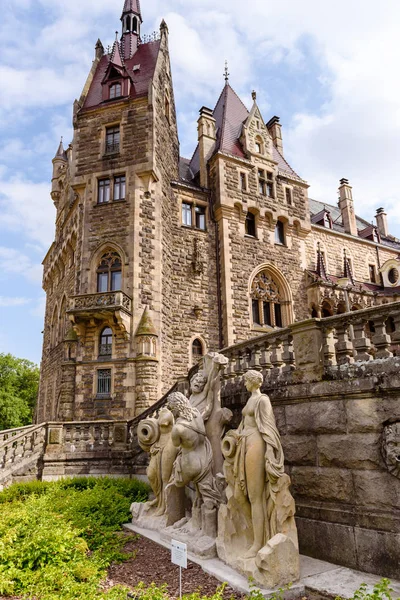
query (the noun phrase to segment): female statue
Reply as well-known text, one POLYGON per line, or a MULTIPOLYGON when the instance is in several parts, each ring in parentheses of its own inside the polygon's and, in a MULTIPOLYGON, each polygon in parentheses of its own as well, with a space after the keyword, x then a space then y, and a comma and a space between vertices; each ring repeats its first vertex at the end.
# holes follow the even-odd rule
POLYGON ((225 458, 225 472, 228 485, 227 493, 229 518, 234 522, 234 544, 238 553, 245 559, 254 559, 265 545, 279 532, 291 537, 296 546, 297 536, 294 520, 294 501, 289 492, 290 478, 284 473, 284 457, 281 443, 269 397, 259 391, 263 381, 263 375, 257 371, 248 371, 244 377, 245 387, 252 394, 242 412, 242 420, 238 429, 227 434, 222 447, 225 458), (247 528, 243 522, 248 522, 247 528))

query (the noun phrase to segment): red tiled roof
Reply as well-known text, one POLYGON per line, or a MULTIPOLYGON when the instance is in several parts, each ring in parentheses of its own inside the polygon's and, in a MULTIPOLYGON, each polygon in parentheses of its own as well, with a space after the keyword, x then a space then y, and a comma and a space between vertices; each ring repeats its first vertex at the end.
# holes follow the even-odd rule
MULTIPOLYGON (((217 133, 217 140, 215 151, 220 150, 239 157, 245 157, 245 155, 240 140, 243 125, 249 116, 249 112, 239 97, 228 83, 224 88, 213 111, 213 115, 216 121, 217 133)), ((290 166, 277 149, 273 145, 273 158, 278 164, 279 171, 285 172, 289 175, 301 179, 290 166)), ((197 145, 190 164, 191 171, 195 174, 198 174, 200 168, 199 157, 199 149, 197 145)))
MULTIPOLYGON (((139 97, 147 95, 149 83, 153 76, 160 46, 160 40, 142 44, 131 59, 125 60, 124 64, 127 72, 132 80, 133 84, 130 96, 132 98, 139 97), (133 71, 133 67, 140 64, 140 69, 133 71)), ((110 56, 104 55, 100 61, 92 82, 83 107, 84 109, 93 108, 102 104, 102 82, 110 62, 110 56)))

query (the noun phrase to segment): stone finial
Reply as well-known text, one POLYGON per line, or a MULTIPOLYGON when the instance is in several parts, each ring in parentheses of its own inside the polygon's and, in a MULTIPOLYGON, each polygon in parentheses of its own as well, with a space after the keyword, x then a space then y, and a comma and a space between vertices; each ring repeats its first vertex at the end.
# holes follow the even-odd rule
POLYGON ((230 74, 228 68, 228 62, 226 59, 225 64, 224 74, 225 84, 228 85, 229 83, 229 78, 230 74))
POLYGON ((144 311, 136 333, 136 337, 147 336, 158 336, 157 332, 154 325, 148 310, 147 305, 144 311))
POLYGON ((252 93, 252 98, 254 102, 256 102, 257 96, 257 94, 255 90, 253 90, 252 93))
POLYGON ((163 18, 160 25, 160 31, 161 35, 167 35, 169 32, 169 30, 166 22, 163 18))
POLYGON ((103 57, 104 53, 104 48, 102 43, 100 39, 98 39, 96 44, 95 47, 95 57, 98 61, 99 60, 103 57))

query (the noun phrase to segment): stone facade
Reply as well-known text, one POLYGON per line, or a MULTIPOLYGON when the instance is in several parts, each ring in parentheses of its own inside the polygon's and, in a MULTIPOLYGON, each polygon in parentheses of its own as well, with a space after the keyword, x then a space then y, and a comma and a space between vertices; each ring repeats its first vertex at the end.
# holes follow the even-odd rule
POLYGON ((308 185, 285 161, 279 118, 264 121, 253 92, 253 106, 249 112, 227 82, 214 110, 201 108, 198 129, 199 144, 190 161, 180 158, 167 28, 163 20, 159 34, 144 42, 132 31, 128 49, 125 32, 108 55, 98 41, 94 61, 81 96, 74 104, 74 139, 66 151, 61 143, 53 162, 52 198, 57 208, 55 240, 44 260, 43 285, 47 295, 40 393, 36 420, 131 419, 153 403, 207 351, 215 351, 302 319, 323 316, 346 310, 364 308, 395 300, 400 289, 400 276, 396 279, 400 243, 388 235, 384 212, 379 211, 377 229, 355 217, 351 189, 345 179, 341 185, 341 208, 325 206, 308 198, 308 185), (145 312, 151 323, 149 334, 139 328, 145 312), (372 281, 371 266, 375 268, 376 282, 372 281))

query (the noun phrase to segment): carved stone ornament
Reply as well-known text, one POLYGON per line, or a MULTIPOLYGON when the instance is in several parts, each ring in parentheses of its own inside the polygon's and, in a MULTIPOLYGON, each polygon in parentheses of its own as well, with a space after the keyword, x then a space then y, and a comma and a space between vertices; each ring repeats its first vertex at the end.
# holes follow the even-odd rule
POLYGON ((382 453, 388 470, 391 474, 400 479, 400 421, 388 425, 384 428, 382 438, 382 453))
POLYGON ((281 298, 280 294, 279 287, 269 274, 265 272, 260 272, 254 279, 252 285, 252 298, 273 302, 280 302, 281 298))

